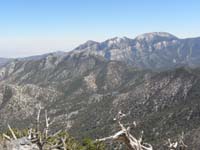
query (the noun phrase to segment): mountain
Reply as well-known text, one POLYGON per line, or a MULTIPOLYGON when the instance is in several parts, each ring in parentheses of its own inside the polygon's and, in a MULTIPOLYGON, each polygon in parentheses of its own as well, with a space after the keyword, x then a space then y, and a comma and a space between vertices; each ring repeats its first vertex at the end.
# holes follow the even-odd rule
POLYGON ((39 105, 48 110, 49 116, 55 120, 52 128, 56 130, 62 128, 67 130, 78 139, 85 137, 98 138, 109 135, 117 131, 116 123, 113 119, 120 109, 128 116, 122 121, 126 124, 130 124, 134 121, 138 122, 138 127, 132 132, 135 134, 144 129, 145 140, 152 144, 158 149, 163 149, 158 146, 170 137, 175 138, 184 131, 187 139, 186 143, 193 146, 191 149, 197 149, 200 145, 198 138, 200 131, 200 100, 200 94, 199 90, 200 86, 200 70, 198 67, 198 44, 199 38, 189 39, 180 39, 168 33, 149 33, 137 37, 133 40, 128 38, 112 38, 101 43, 92 41, 89 41, 81 45, 71 52, 55 54, 51 53, 37 59, 14 59, 0 68, 0 127, 1 131, 6 129, 7 123, 16 128, 33 127, 39 105), (190 68, 189 60, 186 64, 178 61, 172 65, 171 62, 160 63, 170 59, 178 51, 181 57, 184 54, 183 58, 187 58, 187 53, 183 53, 190 51, 190 59, 196 68, 190 68), (172 43, 174 41, 181 42, 184 46, 179 50, 167 44, 159 49, 163 52, 157 53, 158 49, 153 49, 150 53, 148 48, 163 42, 172 43), (157 54, 155 64, 146 64, 150 61, 142 56, 157 54), (130 54, 135 50, 135 54, 139 53, 142 55, 136 55, 132 58, 128 53, 128 46, 130 54), (133 49, 137 42, 141 42, 138 48, 133 49), (104 55, 107 53, 113 53, 110 55, 104 55), (186 49, 189 45, 190 49, 186 49), (135 58, 135 62, 131 59, 135 58), (143 61, 147 62, 142 64, 143 61))
MULTIPOLYGON (((200 37, 194 38, 181 39, 169 33, 163 32, 150 32, 152 33, 147 33, 137 36, 134 40, 126 37, 119 38, 121 37, 115 37, 102 42, 98 42, 90 40, 80 45, 73 50, 69 52, 63 52, 59 51, 54 53, 54 55, 72 55, 78 53, 83 53, 86 55, 95 55, 100 56, 108 60, 112 60, 121 61, 129 65, 139 68, 143 69, 160 70, 165 70, 185 66, 195 68, 200 66, 200 37)), ((44 58, 50 54, 45 54, 43 55, 33 56, 22 58, 17 59, 27 60, 40 59, 44 58)), ((2 57, 0 60, 0 66, 1 62, 6 62, 2 57)))
POLYGON ((15 58, 17 59, 26 61, 25 60, 29 61, 27 60, 39 60, 44 58, 48 56, 49 55, 62 56, 64 56, 68 53, 61 51, 55 51, 57 52, 48 53, 40 55, 36 55, 27 57, 15 58))
POLYGON ((83 51, 86 53, 101 55, 108 60, 116 60, 125 62, 134 66, 139 67, 145 69, 155 69, 159 70, 160 69, 173 68, 183 66, 198 67, 200 64, 200 58, 199 60, 200 52, 200 38, 180 39, 171 34, 163 32, 154 32, 152 33, 148 33, 138 36, 134 39, 130 39, 125 37, 121 38, 116 37, 105 41, 101 43, 96 42, 92 41, 89 41, 75 48, 76 51, 83 51))
POLYGON ((10 61, 12 59, 6 58, 4 58, 0 57, 0 67, 4 65, 10 61))
POLYGON ((6 58, 0 57, 0 67, 1 67, 7 63, 8 63, 14 60, 23 60, 24 61, 33 60, 37 61, 35 60, 40 60, 48 56, 48 55, 63 56, 67 55, 67 53, 62 51, 55 51, 57 52, 48 53, 40 55, 29 56, 27 57, 11 58, 6 58))

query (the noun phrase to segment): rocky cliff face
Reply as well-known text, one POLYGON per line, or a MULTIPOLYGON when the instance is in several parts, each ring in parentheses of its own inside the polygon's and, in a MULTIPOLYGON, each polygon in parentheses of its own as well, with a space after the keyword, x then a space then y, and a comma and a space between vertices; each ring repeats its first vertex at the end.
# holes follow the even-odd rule
POLYGON ((100 43, 92 41, 89 41, 81 45, 74 50, 79 51, 83 51, 87 53, 96 54, 100 55, 109 60, 117 60, 122 61, 140 68, 151 69, 162 69, 178 67, 188 65, 186 66, 195 67, 199 66, 200 62, 199 60, 200 38, 180 39, 168 33, 160 32, 155 32, 153 33, 148 33, 138 36, 134 39, 130 39, 125 37, 121 38, 116 37, 105 41, 105 42, 100 43))
MULTIPOLYGON (((21 128, 33 125, 37 110, 38 105, 42 105, 43 108, 48 110, 50 116, 55 119, 54 125, 55 129, 62 128, 66 129, 73 135, 78 138, 87 137, 98 138, 102 136, 106 136, 116 131, 115 124, 113 119, 119 110, 121 110, 128 115, 123 122, 131 123, 135 120, 138 124, 138 130, 144 130, 146 140, 155 145, 158 145, 169 137, 175 137, 183 131, 186 133, 188 139, 192 139, 193 145, 198 147, 199 143, 192 134, 199 131, 200 115, 200 92, 199 94, 200 83, 199 68, 191 69, 187 67, 177 68, 174 66, 169 70, 162 71, 145 69, 142 67, 149 68, 161 65, 156 63, 157 60, 168 61, 173 56, 180 56, 180 61, 176 61, 181 66, 188 56, 195 66, 198 64, 198 43, 199 39, 191 39, 181 40, 171 35, 164 33, 154 33, 140 36, 133 40, 126 38, 121 39, 117 38, 100 43, 90 41, 85 44, 80 46, 75 50, 64 55, 49 54, 39 59, 22 59, 14 60, 0 68, 0 127, 3 131, 8 123, 15 127, 21 128), (131 58, 126 60, 124 56, 132 56, 134 51, 137 57, 136 66, 129 62, 134 62, 131 58), (145 56, 149 56, 156 54, 153 64, 148 64, 149 60, 145 56), (143 58, 150 67, 146 65, 142 65, 137 61, 143 61, 143 58), (173 42, 177 46, 176 51, 168 48, 174 47, 173 42), (128 45, 130 45, 130 55, 126 52, 128 45), (140 44, 137 49, 133 49, 138 41, 140 44), (152 51, 149 53, 149 43, 151 43, 152 51), (105 53, 116 52, 114 58, 114 54, 108 55, 105 53), (182 45, 183 49, 179 49, 178 46, 182 45), (154 50, 155 44, 159 46, 154 50), (171 44, 162 44, 166 42, 171 44), (108 44, 111 47, 107 48, 108 44)), ((166 63, 161 63, 163 68, 166 63)))

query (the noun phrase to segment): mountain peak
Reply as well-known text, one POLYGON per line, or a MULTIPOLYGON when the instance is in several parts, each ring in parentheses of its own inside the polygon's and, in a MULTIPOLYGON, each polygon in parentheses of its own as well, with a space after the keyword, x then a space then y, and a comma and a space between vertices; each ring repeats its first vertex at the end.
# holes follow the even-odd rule
POLYGON ((122 47, 120 46, 125 45, 129 44, 129 43, 131 39, 130 39, 126 37, 115 37, 110 39, 109 39, 103 42, 103 44, 105 44, 109 47, 114 47, 112 46, 117 47, 122 47))
POLYGON ((126 37, 116 37, 106 40, 108 42, 118 43, 122 41, 125 41, 130 40, 126 37))
POLYGON ((74 49, 77 50, 81 50, 86 48, 91 47, 95 45, 98 45, 99 43, 95 41, 91 40, 89 40, 79 46, 74 49))
POLYGON ((177 39, 177 37, 169 33, 165 32, 149 32, 151 33, 147 33, 137 36, 135 39, 139 41, 143 41, 144 40, 148 42, 151 42, 157 40, 155 41, 160 40, 170 40, 177 39))
POLYGON ((123 39, 119 37, 115 37, 107 40, 110 41, 114 41, 118 42, 122 40, 123 39))
POLYGON ((89 40, 84 43, 88 45, 96 44, 98 43, 98 42, 91 40, 89 40))

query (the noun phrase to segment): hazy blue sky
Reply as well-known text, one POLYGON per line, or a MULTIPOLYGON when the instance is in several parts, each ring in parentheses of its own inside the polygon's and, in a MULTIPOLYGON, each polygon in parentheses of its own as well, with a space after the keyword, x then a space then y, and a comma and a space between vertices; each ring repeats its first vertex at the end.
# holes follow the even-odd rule
POLYGON ((163 31, 172 33, 182 38, 200 36, 200 0, 0 0, 0 57, 13 57, 33 55, 54 51, 61 50, 67 51, 72 49, 76 46, 90 39, 100 41, 102 41, 112 37, 119 36, 119 37, 126 36, 132 38, 139 34, 156 31, 163 31))

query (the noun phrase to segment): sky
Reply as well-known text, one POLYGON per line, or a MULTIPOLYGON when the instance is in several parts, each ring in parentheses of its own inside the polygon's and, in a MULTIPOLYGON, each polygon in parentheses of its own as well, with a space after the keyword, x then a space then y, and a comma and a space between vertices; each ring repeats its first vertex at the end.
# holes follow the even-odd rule
POLYGON ((134 38, 138 35, 149 32, 168 32, 181 38, 200 37, 200 0, 0 0, 0 57, 22 57, 41 54, 56 51, 67 51, 71 50, 80 44, 88 40, 102 41, 116 36, 121 37, 125 36, 130 38, 134 38))

